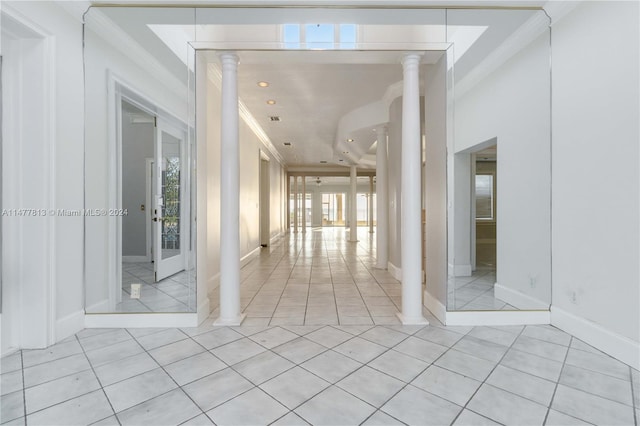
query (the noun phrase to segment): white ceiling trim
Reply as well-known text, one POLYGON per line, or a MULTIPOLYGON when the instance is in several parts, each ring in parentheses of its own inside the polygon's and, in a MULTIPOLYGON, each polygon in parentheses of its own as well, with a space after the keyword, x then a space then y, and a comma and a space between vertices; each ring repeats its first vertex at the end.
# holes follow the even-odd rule
MULTIPOLYGON (((138 42, 128 35, 110 19, 98 9, 94 8, 89 13, 85 15, 85 25, 88 25, 90 29, 98 34, 103 40, 112 45, 115 49, 123 54, 140 67, 147 71, 157 79, 171 91, 181 99, 189 92, 187 86, 166 69, 156 58, 145 50, 138 42)), ((171 111, 171 105, 164 105, 163 108, 171 111)))
MULTIPOLYGON (((277 150, 264 130, 240 98, 238 100, 240 116, 247 125, 270 153, 279 161, 282 166, 286 166, 286 162, 284 158, 277 150)), ((214 63, 209 63, 207 66, 207 72, 209 80, 219 89, 221 90, 222 75, 220 68, 214 63)))
POLYGON ((549 18, 542 12, 534 15, 521 26, 508 38, 472 70, 455 86, 455 98, 460 98, 475 86, 505 63, 549 28, 549 18))

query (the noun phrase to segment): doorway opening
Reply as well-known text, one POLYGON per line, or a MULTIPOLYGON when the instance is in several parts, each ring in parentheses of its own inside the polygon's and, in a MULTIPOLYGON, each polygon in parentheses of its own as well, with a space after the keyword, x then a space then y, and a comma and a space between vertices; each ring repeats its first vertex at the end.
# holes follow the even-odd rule
POLYGON ((187 253, 189 240, 188 211, 190 194, 188 190, 188 148, 185 131, 135 100, 126 96, 121 96, 119 108, 120 136, 118 164, 121 172, 119 189, 120 205, 120 257, 121 273, 116 282, 115 312, 190 312, 194 304, 195 291, 188 277, 187 253))
POLYGON ((261 247, 268 247, 270 243, 270 166, 269 157, 262 151, 260 151, 260 171, 259 178, 260 192, 259 199, 260 231, 260 243, 261 247))

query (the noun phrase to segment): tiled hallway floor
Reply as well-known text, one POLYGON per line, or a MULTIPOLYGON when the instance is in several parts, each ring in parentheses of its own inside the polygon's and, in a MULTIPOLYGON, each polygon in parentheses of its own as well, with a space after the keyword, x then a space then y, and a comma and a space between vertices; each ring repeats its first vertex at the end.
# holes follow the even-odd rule
MULTIPOLYGON (((386 270, 375 269, 375 234, 370 234, 367 227, 359 228, 359 243, 346 242, 346 228, 331 228, 309 228, 306 233, 290 234, 280 239, 270 247, 262 249, 260 255, 241 269, 241 306, 247 316, 246 323, 252 325, 380 325, 401 324, 396 315, 400 310, 401 302, 401 284, 386 270)), ((211 297, 213 306, 219 305, 217 290, 211 297)))
POLYGON ((502 424, 525 425, 572 425, 577 424, 634 425, 640 416, 640 373, 551 326, 469 327, 441 327, 434 318, 430 326, 294 326, 214 328, 210 317, 199 329, 88 329, 45 350, 25 350, 1 359, 1 423, 11 424, 48 425, 208 425, 359 425, 411 424, 416 425, 479 425, 502 424))

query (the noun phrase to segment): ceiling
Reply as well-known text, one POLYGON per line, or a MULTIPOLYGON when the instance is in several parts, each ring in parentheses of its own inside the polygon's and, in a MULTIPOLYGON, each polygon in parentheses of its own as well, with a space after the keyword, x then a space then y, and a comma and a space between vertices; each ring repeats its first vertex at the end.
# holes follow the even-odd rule
MULTIPOLYGON (((476 34, 465 50, 456 52, 455 74, 456 82, 461 80, 534 15, 543 12, 523 11, 450 10, 447 17, 450 28, 433 22, 427 26, 415 23, 420 13, 431 13, 427 16, 433 21, 436 12, 415 10, 383 11, 372 18, 376 23, 360 31, 372 40, 396 40, 372 51, 350 50, 345 51, 323 50, 272 50, 273 44, 279 36, 278 25, 256 25, 261 20, 259 14, 243 26, 231 21, 225 39, 224 24, 207 26, 187 25, 194 15, 187 9, 166 10, 151 18, 148 10, 113 8, 104 8, 99 11, 166 66, 169 72, 182 79, 188 74, 185 58, 180 58, 185 42, 197 37, 202 48, 203 34, 223 44, 237 39, 244 42, 258 38, 252 31, 258 28, 266 38, 262 48, 246 49, 251 43, 246 43, 239 49, 238 86, 240 100, 260 126, 287 166, 297 168, 327 166, 358 165, 365 168, 375 167, 375 128, 382 123, 372 123, 356 128, 345 128, 341 122, 352 111, 389 98, 389 91, 402 82, 401 56, 410 48, 425 41, 426 33, 434 36, 455 38, 455 29, 463 35, 466 28, 476 34), (387 15, 394 26, 383 26, 387 15), (266 88, 257 86, 260 81, 269 82, 266 88), (281 118, 276 122, 270 120, 273 116, 281 118), (276 101, 273 105, 267 104, 268 100, 276 101), (155 32, 150 29, 149 24, 155 26, 155 32), (348 137, 355 141, 346 143, 348 137)), ((422 59, 421 75, 425 74, 427 65, 437 62, 443 51, 426 51, 422 59)), ((216 65, 217 56, 209 52, 203 56, 216 65)), ((355 16, 347 19, 353 22, 360 18, 355 16)), ((277 12, 269 11, 279 20, 277 12)), ((220 11, 215 19, 222 20, 220 11)))

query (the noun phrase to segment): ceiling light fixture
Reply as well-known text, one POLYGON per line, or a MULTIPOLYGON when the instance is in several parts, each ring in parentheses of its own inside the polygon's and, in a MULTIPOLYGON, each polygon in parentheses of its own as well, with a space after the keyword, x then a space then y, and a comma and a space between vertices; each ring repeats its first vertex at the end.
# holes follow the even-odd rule
POLYGON ((350 138, 346 140, 348 141, 346 142, 354 142, 354 139, 350 138))
POLYGON ((271 99, 269 100, 268 100, 265 102, 269 105, 275 105, 276 103, 276 101, 271 99))
POLYGON ((344 151, 341 153, 345 154, 349 154, 349 151, 344 151))
POLYGON ((269 86, 269 83, 265 81, 260 81, 256 84, 260 87, 265 88, 269 86))
POLYGON ((292 145, 291 142, 284 142, 283 145, 286 146, 290 146, 292 145))

